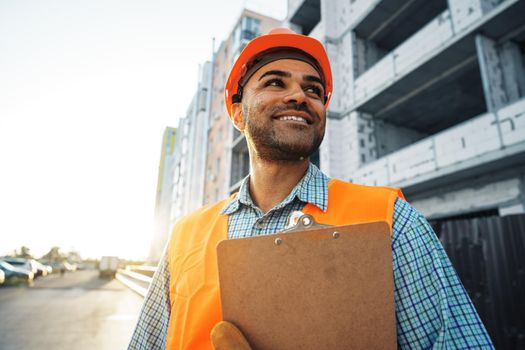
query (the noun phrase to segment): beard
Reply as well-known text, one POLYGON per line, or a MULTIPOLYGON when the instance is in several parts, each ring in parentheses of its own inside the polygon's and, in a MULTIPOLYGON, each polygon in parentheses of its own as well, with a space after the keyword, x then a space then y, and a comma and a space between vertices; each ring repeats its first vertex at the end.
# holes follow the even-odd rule
POLYGON ((291 104, 271 107, 264 113, 260 113, 256 117, 247 106, 243 105, 243 113, 246 119, 246 126, 245 130, 247 139, 252 145, 255 151, 260 158, 267 161, 293 161, 302 160, 308 158, 319 148, 324 136, 324 129, 320 129, 312 125, 289 125, 285 127, 290 129, 278 130, 276 122, 272 117, 276 113, 293 110, 303 111, 309 113, 315 121, 320 122, 320 117, 310 110, 307 106, 294 103, 291 104))

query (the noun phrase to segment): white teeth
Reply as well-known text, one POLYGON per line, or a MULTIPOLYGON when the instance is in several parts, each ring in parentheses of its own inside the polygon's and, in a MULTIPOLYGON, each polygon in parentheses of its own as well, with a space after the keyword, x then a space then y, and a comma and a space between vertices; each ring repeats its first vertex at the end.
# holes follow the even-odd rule
POLYGON ((283 116, 278 118, 280 119, 278 120, 288 120, 299 121, 305 123, 307 123, 306 119, 302 118, 303 117, 293 116, 283 116))

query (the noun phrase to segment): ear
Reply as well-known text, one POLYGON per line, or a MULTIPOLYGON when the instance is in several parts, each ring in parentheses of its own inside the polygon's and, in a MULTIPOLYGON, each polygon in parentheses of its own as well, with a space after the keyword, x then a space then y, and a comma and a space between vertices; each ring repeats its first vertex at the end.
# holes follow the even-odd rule
POLYGON ((245 121, 242 109, 242 105, 239 101, 238 103, 233 103, 231 106, 231 110, 230 119, 234 125, 236 129, 237 129, 242 133, 244 133, 245 125, 245 121))

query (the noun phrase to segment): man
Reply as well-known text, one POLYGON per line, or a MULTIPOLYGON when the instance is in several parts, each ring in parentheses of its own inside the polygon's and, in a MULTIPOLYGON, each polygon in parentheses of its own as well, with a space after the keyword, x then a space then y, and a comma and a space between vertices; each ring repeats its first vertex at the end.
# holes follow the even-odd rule
POLYGON ((328 58, 321 43, 312 38, 296 34, 287 29, 279 28, 250 42, 234 64, 225 88, 226 107, 234 126, 246 136, 250 157, 250 174, 243 182, 237 195, 199 210, 180 220, 176 225, 147 296, 129 349, 211 349, 210 332, 221 319, 215 248, 217 242, 223 239, 233 239, 274 233, 283 229, 290 213, 296 210, 311 214, 320 223, 340 225, 376 220, 386 221, 391 228, 398 344, 400 348, 426 349, 493 348, 491 341, 472 304, 438 240, 426 220, 403 199, 399 190, 361 186, 330 179, 309 162, 309 158, 318 148, 324 136, 327 108, 332 90, 332 78, 328 58))

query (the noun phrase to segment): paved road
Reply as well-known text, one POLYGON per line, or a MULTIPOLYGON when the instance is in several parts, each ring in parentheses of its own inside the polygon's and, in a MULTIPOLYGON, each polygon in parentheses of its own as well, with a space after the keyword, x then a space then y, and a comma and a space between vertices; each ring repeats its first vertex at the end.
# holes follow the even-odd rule
POLYGON ((50 349, 63 350, 67 349, 88 350, 125 349, 129 340, 142 303, 142 298, 130 290, 117 280, 100 280, 96 271, 78 271, 74 273, 68 273, 63 277, 55 275, 37 279, 33 287, 0 287, 0 350, 34 350, 50 349))

